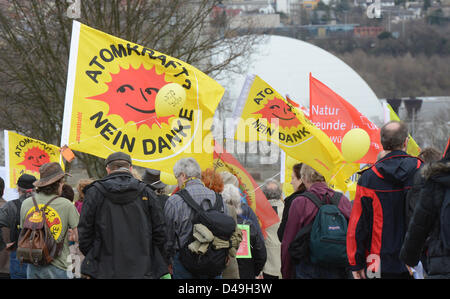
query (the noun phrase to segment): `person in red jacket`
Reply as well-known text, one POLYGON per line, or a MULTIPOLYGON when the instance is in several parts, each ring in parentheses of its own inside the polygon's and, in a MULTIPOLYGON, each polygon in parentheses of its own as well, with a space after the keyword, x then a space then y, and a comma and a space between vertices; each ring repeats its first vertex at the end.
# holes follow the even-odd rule
POLYGON ((399 255, 405 235, 407 227, 405 216, 405 202, 407 193, 413 185, 414 176, 423 163, 419 158, 407 155, 405 151, 408 141, 408 131, 404 122, 390 121, 380 129, 381 143, 386 155, 375 163, 375 164, 363 171, 358 181, 347 233, 347 254, 350 268, 355 279, 366 278, 410 278, 409 273, 404 263, 400 260, 399 255))

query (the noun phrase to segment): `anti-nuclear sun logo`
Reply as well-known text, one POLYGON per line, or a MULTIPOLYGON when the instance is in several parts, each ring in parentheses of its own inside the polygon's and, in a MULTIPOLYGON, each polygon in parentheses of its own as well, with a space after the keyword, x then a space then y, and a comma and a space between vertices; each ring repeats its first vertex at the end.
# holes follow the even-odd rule
POLYGON ((275 97, 271 100, 268 101, 262 109, 252 114, 259 114, 269 122, 272 122, 272 119, 279 119, 278 125, 286 129, 287 128, 297 127, 302 124, 298 119, 296 114, 293 110, 292 107, 285 102, 281 99, 275 97))
POLYGON ((125 69, 121 67, 117 74, 111 74, 111 81, 107 82, 108 90, 102 94, 90 97, 88 99, 104 101, 109 107, 109 114, 115 114, 120 116, 126 124, 130 121, 135 122, 138 129, 141 125, 145 124, 151 129, 156 124, 160 129, 163 122, 168 124, 168 120, 175 115, 157 117, 155 106, 156 95, 161 88, 168 83, 164 78, 164 74, 160 75, 156 73, 155 68, 148 70, 142 65, 136 70, 130 65, 129 69, 125 69))
POLYGON ((43 150, 38 147, 33 147, 31 148, 25 152, 24 156, 24 160, 20 163, 17 164, 25 166, 26 170, 32 171, 35 172, 39 172, 39 168, 44 164, 50 162, 50 158, 47 152, 43 150))

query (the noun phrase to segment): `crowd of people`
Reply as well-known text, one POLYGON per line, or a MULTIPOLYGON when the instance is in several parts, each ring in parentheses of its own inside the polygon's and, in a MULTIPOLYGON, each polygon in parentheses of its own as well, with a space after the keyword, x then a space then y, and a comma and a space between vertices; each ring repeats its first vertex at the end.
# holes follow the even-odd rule
MULTIPOLYGON (((0 202, 0 277, 15 279, 117 278, 186 279, 325 279, 404 278, 450 278, 450 155, 448 147, 442 152, 432 148, 423 149, 418 157, 407 155, 408 132, 404 122, 391 121, 379 130, 383 149, 374 165, 368 165, 360 171, 354 201, 328 186, 323 176, 306 164, 300 163, 293 165, 291 183, 295 191, 284 199, 280 182, 271 178, 262 184, 261 189, 280 219, 278 223, 262 230, 258 218, 239 188, 239 180, 230 172, 218 172, 212 167, 203 171, 194 158, 184 158, 177 161, 172 170, 178 183, 174 191, 167 195, 167 185, 160 180, 160 171, 147 168, 141 177, 133 168, 132 159, 127 153, 117 152, 109 155, 105 161, 107 175, 99 180, 81 179, 74 190, 65 180, 67 175, 58 163, 47 163, 39 168, 39 179, 29 174, 22 174, 17 181, 18 199, 0 202), (48 262, 39 261, 21 242, 25 230, 39 215, 38 210, 43 211, 48 230, 58 246, 48 262), (199 257, 215 272, 193 270, 186 256, 199 257), (239 255, 242 245, 248 241, 250 253, 244 256, 239 255), (202 209, 194 208, 190 199, 202 209), (28 256, 37 262, 27 262, 28 256), (241 227, 247 227, 245 236, 241 227)), ((4 182, 0 179, 0 197, 3 197, 4 182)))

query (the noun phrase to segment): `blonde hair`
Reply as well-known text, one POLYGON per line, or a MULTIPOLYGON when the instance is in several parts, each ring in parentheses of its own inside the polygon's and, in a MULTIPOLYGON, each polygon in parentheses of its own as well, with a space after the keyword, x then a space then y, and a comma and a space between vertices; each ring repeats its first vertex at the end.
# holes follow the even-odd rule
POLYGON ((221 177, 222 175, 223 182, 226 186, 226 184, 231 184, 237 187, 239 187, 239 182, 236 176, 231 173, 227 171, 222 171, 224 172, 220 172, 221 177))
POLYGON ((304 163, 300 172, 301 176, 301 179, 306 182, 312 184, 312 183, 321 182, 325 182, 325 178, 314 169, 308 165, 305 164, 304 163))
POLYGON ((232 184, 225 184, 222 193, 221 192, 224 202, 236 208, 236 212, 238 215, 242 213, 241 204, 241 197, 240 192, 238 188, 232 184))

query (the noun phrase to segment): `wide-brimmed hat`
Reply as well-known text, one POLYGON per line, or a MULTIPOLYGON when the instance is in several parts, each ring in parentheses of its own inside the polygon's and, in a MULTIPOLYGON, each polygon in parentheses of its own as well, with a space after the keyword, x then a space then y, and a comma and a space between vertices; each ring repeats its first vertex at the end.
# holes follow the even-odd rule
POLYGON ((25 173, 20 176, 17 182, 17 186, 23 189, 30 190, 28 189, 33 189, 35 186, 32 184, 37 180, 35 176, 28 174, 25 173))
POLYGON ((111 154, 106 158, 105 163, 105 165, 107 165, 113 161, 119 160, 123 160, 128 162, 128 163, 132 164, 131 156, 125 153, 121 152, 116 152, 111 154))
POLYGON ((40 174, 40 179, 32 184, 36 187, 42 187, 50 185, 56 182, 62 178, 67 175, 71 177, 71 175, 64 172, 61 167, 59 163, 55 162, 50 162, 52 163, 47 163, 41 166, 40 166, 39 170, 40 174))
POLYGON ((142 178, 142 181, 150 185, 156 189, 161 189, 166 187, 167 185, 160 180, 160 173, 162 173, 158 170, 150 169, 146 169, 144 174, 142 178))

